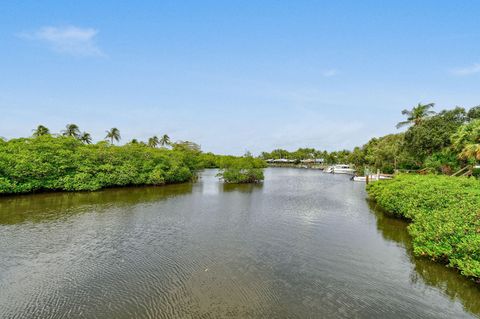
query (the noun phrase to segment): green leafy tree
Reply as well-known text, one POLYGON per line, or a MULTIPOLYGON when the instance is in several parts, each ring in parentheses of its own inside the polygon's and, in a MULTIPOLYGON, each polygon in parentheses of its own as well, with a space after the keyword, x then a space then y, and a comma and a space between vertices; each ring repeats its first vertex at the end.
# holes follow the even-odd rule
POLYGON ((51 134, 50 133, 49 129, 46 127, 42 125, 38 125, 33 131, 33 136, 36 137, 47 135, 51 134))
POLYGON ((408 117, 406 121, 399 122, 396 127, 398 128, 409 125, 417 125, 421 123, 423 120, 436 113, 430 109, 433 108, 435 104, 434 103, 424 104, 418 103, 418 105, 414 107, 410 110, 405 109, 401 112, 403 116, 404 115, 408 117))
POLYGON ((312 159, 315 158, 316 152, 316 150, 312 148, 300 148, 295 151, 291 153, 290 152, 289 158, 293 159, 298 160, 312 159))
POLYGON ((466 111, 462 108, 458 107, 452 110, 445 110, 429 118, 424 120, 418 124, 411 127, 405 132, 405 141, 404 145, 406 149, 415 159, 418 165, 422 165, 422 164, 426 157, 442 150, 442 149, 451 145, 451 137, 463 123, 467 122, 466 111))
POLYGON ((201 153, 199 157, 200 157, 198 165, 201 168, 219 168, 219 164, 221 160, 224 156, 220 155, 216 155, 210 152, 206 153, 201 153))
POLYGON ((79 139, 82 142, 86 144, 91 144, 92 142, 92 138, 90 134, 86 132, 84 132, 80 134, 79 139))
POLYGON ((280 149, 276 149, 269 153, 265 153, 262 155, 264 159, 277 159, 286 158, 290 158, 290 152, 286 151, 288 150, 280 149))
POLYGON ((75 124, 67 124, 66 127, 66 129, 62 131, 62 135, 65 136, 77 138, 79 137, 80 133, 79 127, 75 124))
POLYGON ((473 107, 468 111, 467 115, 470 120, 479 119, 480 119, 480 106, 475 106, 477 107, 473 107))
POLYGON ((187 151, 198 152, 198 154, 201 150, 201 148, 199 144, 189 141, 178 141, 171 146, 173 146, 173 150, 182 151, 187 151))
POLYGON ((265 160, 270 159, 270 153, 263 151, 265 152, 261 152, 260 157, 265 160))
POLYGON ((351 152, 348 150, 340 150, 342 151, 337 151, 331 152, 328 156, 328 163, 337 164, 348 164, 350 155, 351 152))
POLYGON ((357 170, 367 164, 366 161, 365 157, 366 157, 365 151, 363 147, 355 147, 348 157, 348 162, 352 164, 354 164, 357 169, 357 170))
POLYGON ((111 129, 106 131, 107 134, 105 138, 110 140, 111 144, 115 143, 114 142, 114 141, 119 142, 121 138, 120 133, 120 131, 116 128, 111 128, 111 129))
POLYGON ((370 141, 364 146, 365 154, 365 159, 367 164, 386 173, 393 173, 394 170, 400 168, 413 168, 415 165, 411 158, 405 150, 404 145, 405 133, 401 133, 399 134, 390 134, 379 138, 375 138, 370 141))

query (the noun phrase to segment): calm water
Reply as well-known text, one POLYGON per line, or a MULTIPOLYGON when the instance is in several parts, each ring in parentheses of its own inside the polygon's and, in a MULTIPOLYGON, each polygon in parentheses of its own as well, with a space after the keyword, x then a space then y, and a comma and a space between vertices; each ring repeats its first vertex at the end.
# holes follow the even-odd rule
POLYGON ((0 198, 0 318, 301 318, 477 318, 480 314, 480 288, 451 270, 431 262, 413 257, 405 223, 375 211, 365 199, 364 184, 350 182, 346 176, 324 174, 318 171, 287 169, 267 169, 264 185, 225 186, 217 182, 214 171, 206 171, 198 183, 163 187, 115 189, 92 193, 48 194, 0 198))

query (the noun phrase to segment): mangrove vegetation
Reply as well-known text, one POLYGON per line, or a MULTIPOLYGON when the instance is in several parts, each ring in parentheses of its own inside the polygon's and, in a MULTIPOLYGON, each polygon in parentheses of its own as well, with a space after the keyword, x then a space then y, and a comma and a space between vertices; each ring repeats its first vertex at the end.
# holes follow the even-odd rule
POLYGON ((265 167, 265 163, 262 159, 254 158, 251 154, 247 154, 243 157, 224 157, 220 158, 219 163, 220 172, 217 175, 226 183, 231 183, 235 184, 244 183, 258 183, 264 180, 263 168, 265 167))
POLYGON ((421 256, 426 256, 434 260, 446 263, 450 266, 458 268, 463 275, 480 280, 480 181, 476 179, 461 177, 454 178, 450 176, 402 174, 391 180, 380 181, 369 184, 367 188, 370 197, 376 201, 381 208, 396 215, 406 218, 412 221, 408 228, 409 232, 413 239, 414 253, 421 256))
POLYGON ((250 157, 219 156, 211 153, 204 154, 197 143, 189 141, 172 142, 166 133, 159 138, 155 136, 149 139, 147 143, 135 140, 121 146, 113 145, 122 139, 118 127, 106 131, 105 140, 93 144, 91 134, 81 131, 76 124, 68 124, 60 134, 52 134, 47 127, 40 125, 34 130, 31 138, 19 138, 8 140, 0 139, 0 194, 14 194, 47 191, 93 191, 108 187, 139 185, 160 185, 192 181, 196 178, 198 170, 205 168, 222 168, 221 177, 225 182, 233 183, 257 182, 263 179, 264 161, 250 157))

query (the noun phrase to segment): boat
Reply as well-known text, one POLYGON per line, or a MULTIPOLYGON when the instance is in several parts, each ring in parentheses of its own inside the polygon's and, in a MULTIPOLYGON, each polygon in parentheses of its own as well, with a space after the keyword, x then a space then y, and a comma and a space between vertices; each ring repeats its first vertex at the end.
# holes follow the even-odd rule
MULTIPOLYGON (((375 181, 387 179, 391 179, 393 177, 390 175, 386 175, 382 174, 376 175, 378 174, 374 174, 372 175, 368 175, 369 181, 375 181)), ((352 179, 354 181, 362 182, 366 182, 367 176, 353 176, 352 179)))
POLYGON ((355 173, 355 169, 346 164, 338 164, 336 165, 330 166, 325 169, 324 171, 328 173, 341 174, 348 174, 352 175, 355 173))

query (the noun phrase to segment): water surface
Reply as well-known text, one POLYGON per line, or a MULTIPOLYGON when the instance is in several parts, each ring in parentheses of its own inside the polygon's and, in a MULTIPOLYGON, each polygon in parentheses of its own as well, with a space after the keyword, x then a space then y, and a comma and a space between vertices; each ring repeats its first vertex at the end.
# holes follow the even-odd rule
POLYGON ((56 193, 0 198, 0 318, 478 318, 480 313, 480 288, 452 270, 424 259, 413 257, 405 223, 377 211, 366 200, 364 184, 351 182, 347 176, 325 174, 314 170, 286 169, 267 169, 264 185, 221 185, 215 177, 215 171, 205 171, 198 183, 167 186, 114 189, 91 193, 56 193))

